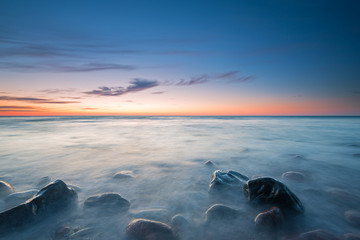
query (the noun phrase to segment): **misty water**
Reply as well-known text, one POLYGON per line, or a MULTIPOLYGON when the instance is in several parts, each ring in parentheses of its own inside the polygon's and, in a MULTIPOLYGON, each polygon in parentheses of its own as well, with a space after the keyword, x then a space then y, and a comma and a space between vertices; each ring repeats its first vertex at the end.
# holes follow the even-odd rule
MULTIPOLYGON (((66 183, 77 186, 78 198, 77 206, 69 212, 60 212, 34 223, 7 236, 3 239, 52 239, 57 228, 62 225, 80 229, 93 228, 93 234, 78 239, 110 239, 125 239, 124 229, 137 212, 150 209, 165 209, 168 216, 158 216, 164 222, 169 224, 170 218, 177 214, 181 214, 190 222, 194 229, 190 239, 201 239, 204 234, 204 213, 215 202, 209 198, 208 189, 214 170, 220 169, 236 171, 248 176, 269 176, 279 180, 288 186, 302 202, 305 208, 304 214, 295 218, 292 223, 278 229, 257 229, 254 224, 254 217, 266 208, 249 204, 245 196, 233 203, 225 202, 231 206, 243 212, 245 217, 227 232, 228 236, 207 235, 207 239, 280 239, 306 231, 321 228, 326 229, 339 236, 349 232, 359 233, 359 229, 347 222, 344 217, 344 212, 352 209, 359 210, 359 202, 355 202, 360 196, 360 118, 354 117, 0 117, 0 179, 12 185, 17 193, 36 188, 36 184, 42 177, 49 176, 52 180, 61 179, 66 183), (83 210, 83 201, 90 196, 107 192, 116 192, 131 202, 131 206, 128 212, 108 215, 83 210), (289 171, 303 172, 305 181, 296 181, 282 178, 282 174, 289 171), (119 171, 131 171, 133 178, 117 179, 112 176, 119 171), (214 163, 214 167, 203 165, 208 159, 214 163), (346 192, 345 196, 336 192, 336 188, 346 192)), ((0 198, 0 210, 3 211, 17 205, 18 201, 10 202, 0 198)))

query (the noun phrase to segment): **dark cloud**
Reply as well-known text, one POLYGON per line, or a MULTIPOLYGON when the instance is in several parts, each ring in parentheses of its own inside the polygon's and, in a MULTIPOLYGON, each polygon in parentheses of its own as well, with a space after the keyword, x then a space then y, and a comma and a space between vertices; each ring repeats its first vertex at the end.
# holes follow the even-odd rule
POLYGON ((128 93, 141 91, 154 87, 159 86, 159 82, 155 80, 149 80, 137 78, 136 78, 131 81, 129 86, 125 88, 123 87, 109 87, 103 86, 98 88, 98 89, 90 91, 84 93, 89 95, 106 96, 118 96, 123 95, 128 93))
POLYGON ((251 76, 239 76, 234 79, 230 80, 230 82, 246 82, 254 80, 254 79, 257 77, 253 76, 249 75, 251 76))
POLYGON ((55 89, 45 89, 37 91, 40 92, 50 94, 65 93, 73 92, 77 89, 72 88, 64 89, 53 88, 55 89))
POLYGON ((34 107, 28 106, 0 106, 0 109, 35 109, 34 107))
POLYGON ((192 77, 188 80, 182 79, 176 83, 175 84, 175 85, 180 86, 188 86, 192 85, 205 83, 209 81, 209 77, 207 75, 203 75, 199 77, 192 77))
POLYGON ((162 94, 166 92, 164 91, 160 91, 156 92, 152 92, 151 94, 162 94))
POLYGON ((240 71, 231 71, 229 72, 223 73, 215 77, 216 78, 220 79, 229 78, 235 77, 239 72, 240 71))
POLYGON ((0 96, 0 101, 19 101, 35 103, 39 103, 56 104, 64 104, 77 103, 81 103, 78 101, 58 101, 50 99, 42 98, 24 97, 18 97, 4 96, 0 96))
POLYGON ((30 110, 16 109, 11 109, 3 110, 5 109, 0 109, 0 112, 30 112, 39 111, 37 110, 33 109, 35 110, 30 110))

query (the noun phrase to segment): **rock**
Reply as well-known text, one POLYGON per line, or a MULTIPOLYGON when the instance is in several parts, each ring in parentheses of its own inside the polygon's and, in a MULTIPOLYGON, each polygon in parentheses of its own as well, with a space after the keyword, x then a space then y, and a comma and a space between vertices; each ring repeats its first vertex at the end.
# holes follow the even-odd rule
POLYGON ((209 160, 205 162, 204 165, 204 166, 209 167, 213 167, 216 165, 211 161, 209 160))
POLYGON ((235 199, 239 196, 242 196, 241 192, 244 184, 249 178, 239 173, 234 171, 216 170, 213 174, 213 176, 209 186, 209 193, 212 198, 227 199, 235 199))
POLYGON ((101 208, 98 210, 105 210, 113 212, 126 211, 128 210, 130 206, 130 202, 122 197, 122 196, 116 193, 104 193, 104 194, 92 196, 85 200, 84 204, 84 208, 88 209, 91 208, 101 208))
POLYGON ((50 177, 46 176, 44 177, 43 177, 34 185, 38 188, 42 188, 51 182, 52 182, 52 179, 50 177))
POLYGON ((127 235, 135 240, 177 240, 177 238, 172 228, 166 224, 161 222, 144 219, 135 219, 129 223, 125 230, 127 235))
POLYGON ((70 240, 74 240, 89 239, 93 239, 93 235, 95 235, 96 231, 96 229, 92 227, 87 228, 81 229, 71 234, 69 237, 70 240))
POLYGON ((71 188, 77 192, 77 193, 82 191, 82 190, 79 186, 71 184, 67 184, 68 187, 71 188))
POLYGON ((116 173, 115 173, 113 177, 117 179, 128 179, 133 178, 133 172, 131 171, 120 171, 116 173))
POLYGON ((360 240, 360 234, 348 233, 347 233, 343 235, 343 239, 346 240, 360 240))
POLYGON ((349 210, 344 213, 345 218, 347 222, 359 228, 360 228, 360 212, 355 210, 349 210))
POLYGON ((256 226, 261 227, 275 227, 281 225, 284 219, 284 217, 280 208, 276 207, 272 207, 271 209, 260 213, 255 217, 254 221, 256 226))
POLYGON ((263 178, 258 178, 247 181, 244 186, 244 190, 245 194, 250 202, 257 204, 268 204, 275 205, 279 207, 284 211, 289 211, 295 213, 301 213, 305 210, 301 202, 294 193, 293 193, 282 183, 272 178, 266 177, 261 177, 263 178))
POLYGON ((185 217, 179 214, 178 214, 174 216, 173 216, 171 220, 171 225, 176 232, 182 232, 186 231, 191 228, 191 226, 189 222, 187 221, 185 217))
POLYGON ((298 237, 293 239, 294 240, 339 240, 336 236, 329 232, 325 230, 321 229, 316 229, 318 230, 314 230, 300 234, 298 237))
POLYGON ((39 190, 34 189, 30 189, 32 190, 29 190, 21 192, 17 192, 9 194, 5 199, 5 202, 10 203, 18 203, 23 202, 33 197, 38 191, 39 190))
POLYGON ((0 198, 1 198, 5 197, 14 192, 14 191, 13 187, 9 184, 3 181, 0 181, 0 198))
POLYGON ((77 199, 77 195, 75 191, 67 187, 67 186, 64 182, 60 180, 56 180, 45 187, 38 192, 33 198, 22 204, 15 207, 4 212, 0 213, 0 233, 5 233, 13 229, 27 224, 36 220, 38 220, 47 215, 65 208, 75 201, 77 199))
POLYGON ((286 172, 282 174, 282 178, 288 180, 298 181, 300 182, 305 180, 305 176, 302 173, 298 172, 288 171, 290 172, 286 172))
POLYGON ((61 239, 69 237, 74 231, 69 227, 67 226, 61 226, 57 228, 54 235, 55 239, 61 239))
POLYGON ((360 198, 357 196, 347 191, 337 188, 333 188, 326 191, 331 200, 332 200, 339 204, 346 206, 352 206, 356 207, 360 201, 360 198))
POLYGON ((226 205, 220 204, 213 204, 205 213, 205 220, 206 224, 207 224, 219 221, 224 222, 232 222, 241 216, 243 214, 239 211, 226 205))
POLYGON ((165 222, 170 222, 171 216, 170 212, 165 209, 146 209, 148 210, 143 210, 135 212, 134 212, 130 215, 135 218, 147 219, 156 221, 165 222))

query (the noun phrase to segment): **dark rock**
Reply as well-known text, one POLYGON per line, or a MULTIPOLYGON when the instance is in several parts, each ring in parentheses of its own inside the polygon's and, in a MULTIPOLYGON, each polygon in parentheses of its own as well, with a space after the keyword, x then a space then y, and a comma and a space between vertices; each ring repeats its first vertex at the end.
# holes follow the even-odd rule
POLYGON ((90 227, 88 228, 81 229, 73 233, 69 236, 69 239, 74 240, 90 239, 94 239, 94 235, 96 234, 96 228, 90 227))
POLYGON ((177 240, 177 238, 172 228, 166 224, 161 222, 144 219, 135 219, 129 223, 125 230, 127 235, 135 240, 177 240))
POLYGON ((50 177, 46 176, 44 177, 43 177, 34 185, 38 188, 42 188, 51 182, 52 182, 52 179, 50 177))
POLYGON ((104 194, 92 196, 85 200, 84 204, 84 208, 88 209, 91 208, 102 208, 99 210, 106 210, 114 212, 114 213, 120 211, 126 211, 128 210, 130 206, 130 202, 122 197, 122 196, 116 193, 104 193, 104 194))
POLYGON ((274 207, 269 210, 262 212, 257 215, 254 220, 256 226, 261 227, 275 227, 280 225, 283 223, 284 217, 280 208, 276 207, 274 207))
POLYGON ((9 194, 5 199, 5 202, 10 203, 18 203, 23 202, 33 197, 38 191, 39 190, 34 189, 30 189, 32 190, 29 190, 21 192, 17 192, 9 194))
POLYGON ((301 202, 294 193, 293 193, 282 183, 272 178, 266 177, 262 178, 258 178, 247 181, 244 186, 244 190, 245 194, 250 202, 257 204, 268 204, 275 205, 279 207, 284 211, 290 211, 294 213, 301 213, 305 210, 301 202))
POLYGON ((147 210, 142 210, 135 212, 134 212, 130 215, 134 218, 148 219, 151 220, 163 222, 170 222, 171 216, 170 212, 165 209, 145 209, 147 210))
POLYGON ((329 232, 325 230, 321 229, 316 229, 318 230, 314 230, 300 234, 297 238, 291 239, 294 240, 339 240, 336 236, 329 232))
POLYGON ((115 173, 113 177, 117 179, 128 179, 133 178, 133 172, 131 171, 120 171, 116 173, 115 173))
POLYGON ((241 192, 245 182, 249 179, 249 178, 239 173, 234 171, 216 170, 213 174, 213 176, 209 186, 209 193, 212 198, 226 199, 230 199, 234 198, 234 201, 237 197, 242 196, 241 192))
POLYGON ((209 160, 205 162, 204 165, 204 166, 209 167, 213 167, 216 165, 211 161, 209 160))
POLYGON ((11 185, 3 181, 0 181, 0 198, 1 198, 5 197, 14 192, 14 190, 11 185))
POLYGON ((11 230, 11 229, 25 225, 36 220, 40 220, 43 216, 60 210, 74 202, 77 198, 77 195, 75 191, 67 187, 67 186, 64 182, 60 180, 56 180, 42 189, 31 199, 24 203, 4 212, 0 213, 0 233, 4 233, 11 230))
POLYGON ((301 173, 300 172, 288 171, 290 172, 286 172, 282 174, 282 178, 285 179, 289 180, 298 181, 300 182, 305 180, 305 176, 301 173))
POLYGON ((225 205, 221 204, 213 204, 205 213, 205 220, 207 224, 219 221, 224 222, 232 222, 238 218, 243 215, 240 211, 225 205))
POLYGON ((190 228, 191 228, 191 226, 189 222, 187 221, 185 217, 179 214, 173 216, 171 220, 171 225, 175 231, 180 232, 181 232, 190 228))
POLYGON ((69 237, 74 231, 69 227, 67 226, 61 226, 57 228, 54 235, 55 239, 61 239, 69 237))
POLYGON ((347 222, 359 228, 360 228, 360 212, 355 210, 349 210, 344 213, 345 218, 347 222))
POLYGON ((360 240, 360 234, 348 233, 347 233, 343 235, 343 240, 360 240))

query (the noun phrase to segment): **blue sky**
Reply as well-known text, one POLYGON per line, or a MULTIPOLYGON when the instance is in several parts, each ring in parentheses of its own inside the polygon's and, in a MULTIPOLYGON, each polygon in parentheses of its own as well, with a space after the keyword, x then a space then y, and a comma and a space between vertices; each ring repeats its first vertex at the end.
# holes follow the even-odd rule
POLYGON ((171 107, 174 112, 196 114, 195 107, 209 109, 211 105, 219 108, 226 105, 229 110, 218 114, 270 114, 271 103, 275 104, 274 109, 289 109, 284 112, 277 110, 272 114, 331 114, 360 114, 360 5, 357 1, 39 1, 1 0, 0 5, 0 78, 1 88, 0 105, 5 107, 4 115, 13 113, 20 108, 12 109, 8 106, 32 107, 31 111, 22 112, 72 112, 82 113, 82 109, 93 108, 103 113, 145 113, 167 113, 171 107), (51 102, 60 102, 60 98, 78 98, 78 103, 53 104, 41 105, 19 100, 25 98, 47 98, 51 102), (286 102, 286 106, 280 107, 281 102, 286 102), (251 106, 259 111, 250 111, 251 106), (135 87, 136 91, 126 91, 135 87), (121 105, 113 105, 114 100, 121 105))

